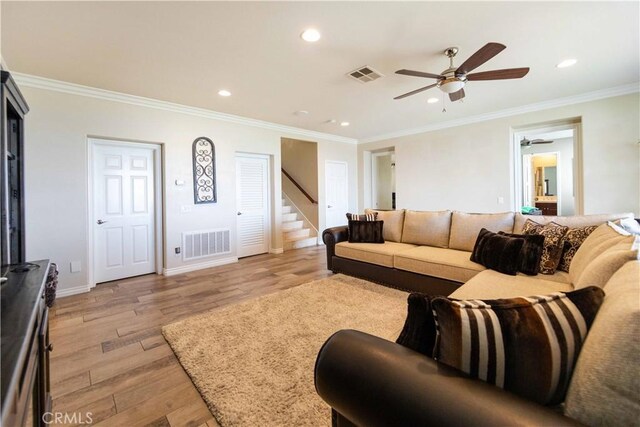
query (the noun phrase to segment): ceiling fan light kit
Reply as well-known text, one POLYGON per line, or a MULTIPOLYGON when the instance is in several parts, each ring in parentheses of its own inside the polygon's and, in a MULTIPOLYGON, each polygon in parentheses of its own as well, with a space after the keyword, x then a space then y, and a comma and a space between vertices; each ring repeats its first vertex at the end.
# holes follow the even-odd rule
POLYGON ((468 81, 479 80, 497 80, 523 78, 528 72, 530 68, 520 68, 496 70, 469 74, 472 71, 491 59, 507 47, 499 43, 488 43, 476 52, 457 68, 453 64, 453 59, 460 50, 456 47, 452 47, 445 49, 444 54, 450 59, 450 67, 439 74, 435 74, 418 71, 404 69, 396 71, 397 74, 406 75, 417 77, 438 79, 437 83, 424 87, 415 90, 396 97, 393 99, 401 99, 421 92, 437 86, 443 92, 449 95, 450 101, 458 101, 465 97, 464 88, 468 81))

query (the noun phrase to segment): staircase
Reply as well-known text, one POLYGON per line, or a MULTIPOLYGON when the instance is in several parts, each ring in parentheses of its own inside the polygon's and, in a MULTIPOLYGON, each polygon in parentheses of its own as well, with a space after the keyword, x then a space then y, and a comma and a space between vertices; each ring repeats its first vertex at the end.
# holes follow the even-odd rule
POLYGON ((283 247, 284 251, 317 245, 317 233, 299 211, 284 198, 282 200, 282 219, 283 247))

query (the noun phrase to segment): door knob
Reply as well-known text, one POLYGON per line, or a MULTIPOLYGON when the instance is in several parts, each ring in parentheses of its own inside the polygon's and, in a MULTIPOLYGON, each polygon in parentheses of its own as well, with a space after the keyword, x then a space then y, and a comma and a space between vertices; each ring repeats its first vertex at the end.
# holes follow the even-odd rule
POLYGON ((239 216, 243 214, 241 212, 237 212, 238 217, 239 216))
POLYGON ((108 221, 106 221, 99 219, 97 221, 98 226, 99 225, 106 223, 108 221))
POLYGON ((331 205, 326 206, 329 208, 330 208, 334 207, 331 205))

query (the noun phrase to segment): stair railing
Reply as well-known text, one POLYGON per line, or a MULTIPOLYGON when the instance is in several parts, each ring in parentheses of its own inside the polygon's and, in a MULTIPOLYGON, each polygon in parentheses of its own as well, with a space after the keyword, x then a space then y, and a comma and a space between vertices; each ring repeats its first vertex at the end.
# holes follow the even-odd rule
POLYGON ((312 198, 310 194, 304 190, 300 184, 283 168, 281 168, 282 173, 292 182, 309 201, 313 204, 318 204, 318 202, 312 198))

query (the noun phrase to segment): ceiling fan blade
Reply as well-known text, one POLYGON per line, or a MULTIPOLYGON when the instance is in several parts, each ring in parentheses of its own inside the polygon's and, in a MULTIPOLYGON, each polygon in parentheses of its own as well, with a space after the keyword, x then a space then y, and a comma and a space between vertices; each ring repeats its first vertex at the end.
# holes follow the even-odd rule
POLYGON ((400 99, 419 93, 429 89, 437 86, 437 82, 436 84, 429 85, 412 91, 396 97, 394 98, 395 100, 400 99))
POLYGON ((547 144, 552 143, 555 141, 551 140, 535 139, 530 142, 532 144, 547 144))
POLYGON ((396 70, 396 74, 406 75, 411 76, 418 77, 431 78, 438 79, 442 79, 446 78, 444 76, 435 74, 418 71, 402 69, 397 71, 396 70))
POLYGON ((514 68, 510 69, 504 69, 481 72, 477 73, 473 73, 466 76, 468 81, 489 80, 514 79, 525 77, 524 76, 529 72, 529 68, 514 68))
POLYGON ((457 101, 465 97, 465 94, 464 89, 460 89, 459 91, 455 92, 449 94, 450 100, 453 102, 457 101))
POLYGON ((494 43, 492 42, 487 44, 476 52, 470 57, 462 64, 458 68, 455 74, 458 75, 462 74, 466 74, 470 72, 483 64, 488 61, 499 53, 507 47, 499 43, 494 43))

